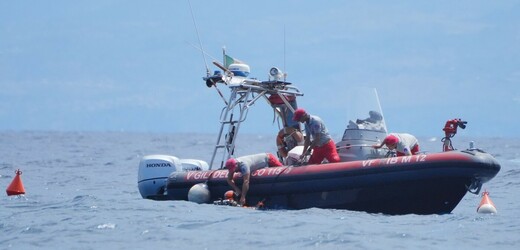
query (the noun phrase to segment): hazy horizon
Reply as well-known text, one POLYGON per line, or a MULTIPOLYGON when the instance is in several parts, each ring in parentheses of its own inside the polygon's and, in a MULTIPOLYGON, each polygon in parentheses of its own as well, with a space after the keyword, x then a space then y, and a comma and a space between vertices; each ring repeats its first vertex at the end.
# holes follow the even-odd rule
MULTIPOLYGON (((519 137, 520 85, 520 3, 516 1, 468 1, 402 2, 330 1, 326 3, 291 1, 226 1, 212 2, 192 0, 191 4, 204 50, 218 60, 222 57, 222 47, 226 47, 228 54, 251 65, 251 77, 266 80, 268 69, 275 65, 288 73, 288 79, 305 93, 298 104, 323 119, 332 134, 341 134, 346 126, 344 98, 353 86, 364 86, 377 88, 389 132, 406 132, 420 136, 443 136, 442 128, 447 119, 459 118, 468 121, 468 128, 459 131, 460 136, 519 137)), ((113 0, 73 1, 32 1, 0 1, 0 130, 111 131, 174 133, 196 132, 217 133, 220 125, 218 121, 223 102, 214 89, 207 88, 202 80, 206 71, 199 47, 188 1, 158 1, 150 2, 113 0)), ((272 123, 273 111, 262 102, 254 106, 241 133, 276 133, 278 127, 272 123)), ((210 70, 216 69, 207 57, 210 70)), ((220 91, 227 92, 226 86, 220 86, 220 91)))

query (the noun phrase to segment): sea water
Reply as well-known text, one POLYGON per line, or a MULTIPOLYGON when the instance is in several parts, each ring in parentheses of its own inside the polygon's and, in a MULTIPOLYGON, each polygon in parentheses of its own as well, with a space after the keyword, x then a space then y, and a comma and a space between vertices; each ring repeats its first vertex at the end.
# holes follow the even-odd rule
MULTIPOLYGON (((517 249, 520 245, 520 146, 518 138, 452 138, 455 148, 466 149, 473 140, 475 146, 493 154, 503 167, 497 176, 482 187, 489 193, 498 210, 498 214, 479 214, 475 211, 482 197, 468 193, 451 214, 441 215, 406 215, 396 216, 332 209, 274 210, 263 211, 206 204, 201 205, 185 201, 154 201, 141 198, 137 186, 137 171, 140 158, 148 154, 168 154, 183 158, 201 159, 209 162, 216 136, 209 134, 159 134, 111 132, 0 132, 0 186, 6 189, 14 177, 16 168, 23 172, 21 176, 26 192, 25 196, 8 196, 4 193, 0 199, 0 249, 517 249)), ((241 153, 276 152, 274 135, 245 135, 237 144, 241 153)), ((438 138, 420 138, 422 150, 437 152, 443 148, 438 138)))

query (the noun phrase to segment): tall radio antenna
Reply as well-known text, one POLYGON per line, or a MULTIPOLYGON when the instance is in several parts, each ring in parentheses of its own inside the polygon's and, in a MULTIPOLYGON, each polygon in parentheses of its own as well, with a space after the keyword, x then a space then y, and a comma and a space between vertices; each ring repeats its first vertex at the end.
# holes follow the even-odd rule
POLYGON ((193 12, 191 2, 192 1, 188 0, 189 5, 192 18, 196 32, 200 48, 204 63, 206 68, 206 72, 208 77, 210 76, 210 72, 206 59, 200 36, 193 12))
POLYGON ((284 42, 283 47, 284 45, 283 50, 283 67, 284 79, 284 83, 286 80, 287 75, 286 70, 286 27, 284 24, 284 42))

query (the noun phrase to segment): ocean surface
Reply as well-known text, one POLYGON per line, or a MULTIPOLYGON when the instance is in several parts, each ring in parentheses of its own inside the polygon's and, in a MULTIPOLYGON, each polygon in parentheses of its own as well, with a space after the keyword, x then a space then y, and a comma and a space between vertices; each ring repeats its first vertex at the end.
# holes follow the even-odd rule
MULTIPOLYGON (((455 137, 452 141, 456 148, 467 148, 469 141, 475 141, 475 146, 493 154, 503 167, 496 177, 483 186, 497 207, 498 214, 479 214, 475 211, 482 197, 468 193, 451 214, 439 215, 408 215, 396 216, 330 209, 280 210, 263 211, 212 205, 201 205, 184 201, 154 201, 141 198, 137 186, 137 171, 140 158, 148 154, 166 154, 209 161, 216 138, 215 134, 166 134, 107 132, 0 132, 0 186, 5 190, 15 176, 15 170, 20 169, 23 173, 21 177, 26 191, 26 196, 8 196, 4 193, 0 199, 0 249, 297 249, 519 249, 520 242, 520 138, 471 138, 455 137)), ((237 143, 241 154, 264 152, 275 152, 274 135, 245 135, 237 143)), ((419 138, 423 150, 436 153, 443 148, 439 138, 419 138)))

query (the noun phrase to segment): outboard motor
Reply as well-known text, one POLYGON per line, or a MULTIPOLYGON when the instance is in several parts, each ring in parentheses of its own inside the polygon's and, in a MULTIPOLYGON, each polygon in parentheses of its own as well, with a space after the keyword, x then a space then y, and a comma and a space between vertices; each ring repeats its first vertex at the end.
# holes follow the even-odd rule
POLYGON ((149 155, 142 158, 139 165, 138 176, 138 187, 142 197, 148 199, 160 200, 166 198, 164 195, 166 183, 166 181, 171 173, 177 171, 193 171, 208 170, 209 166, 205 161, 192 159, 180 159, 174 156, 164 155, 149 155))

